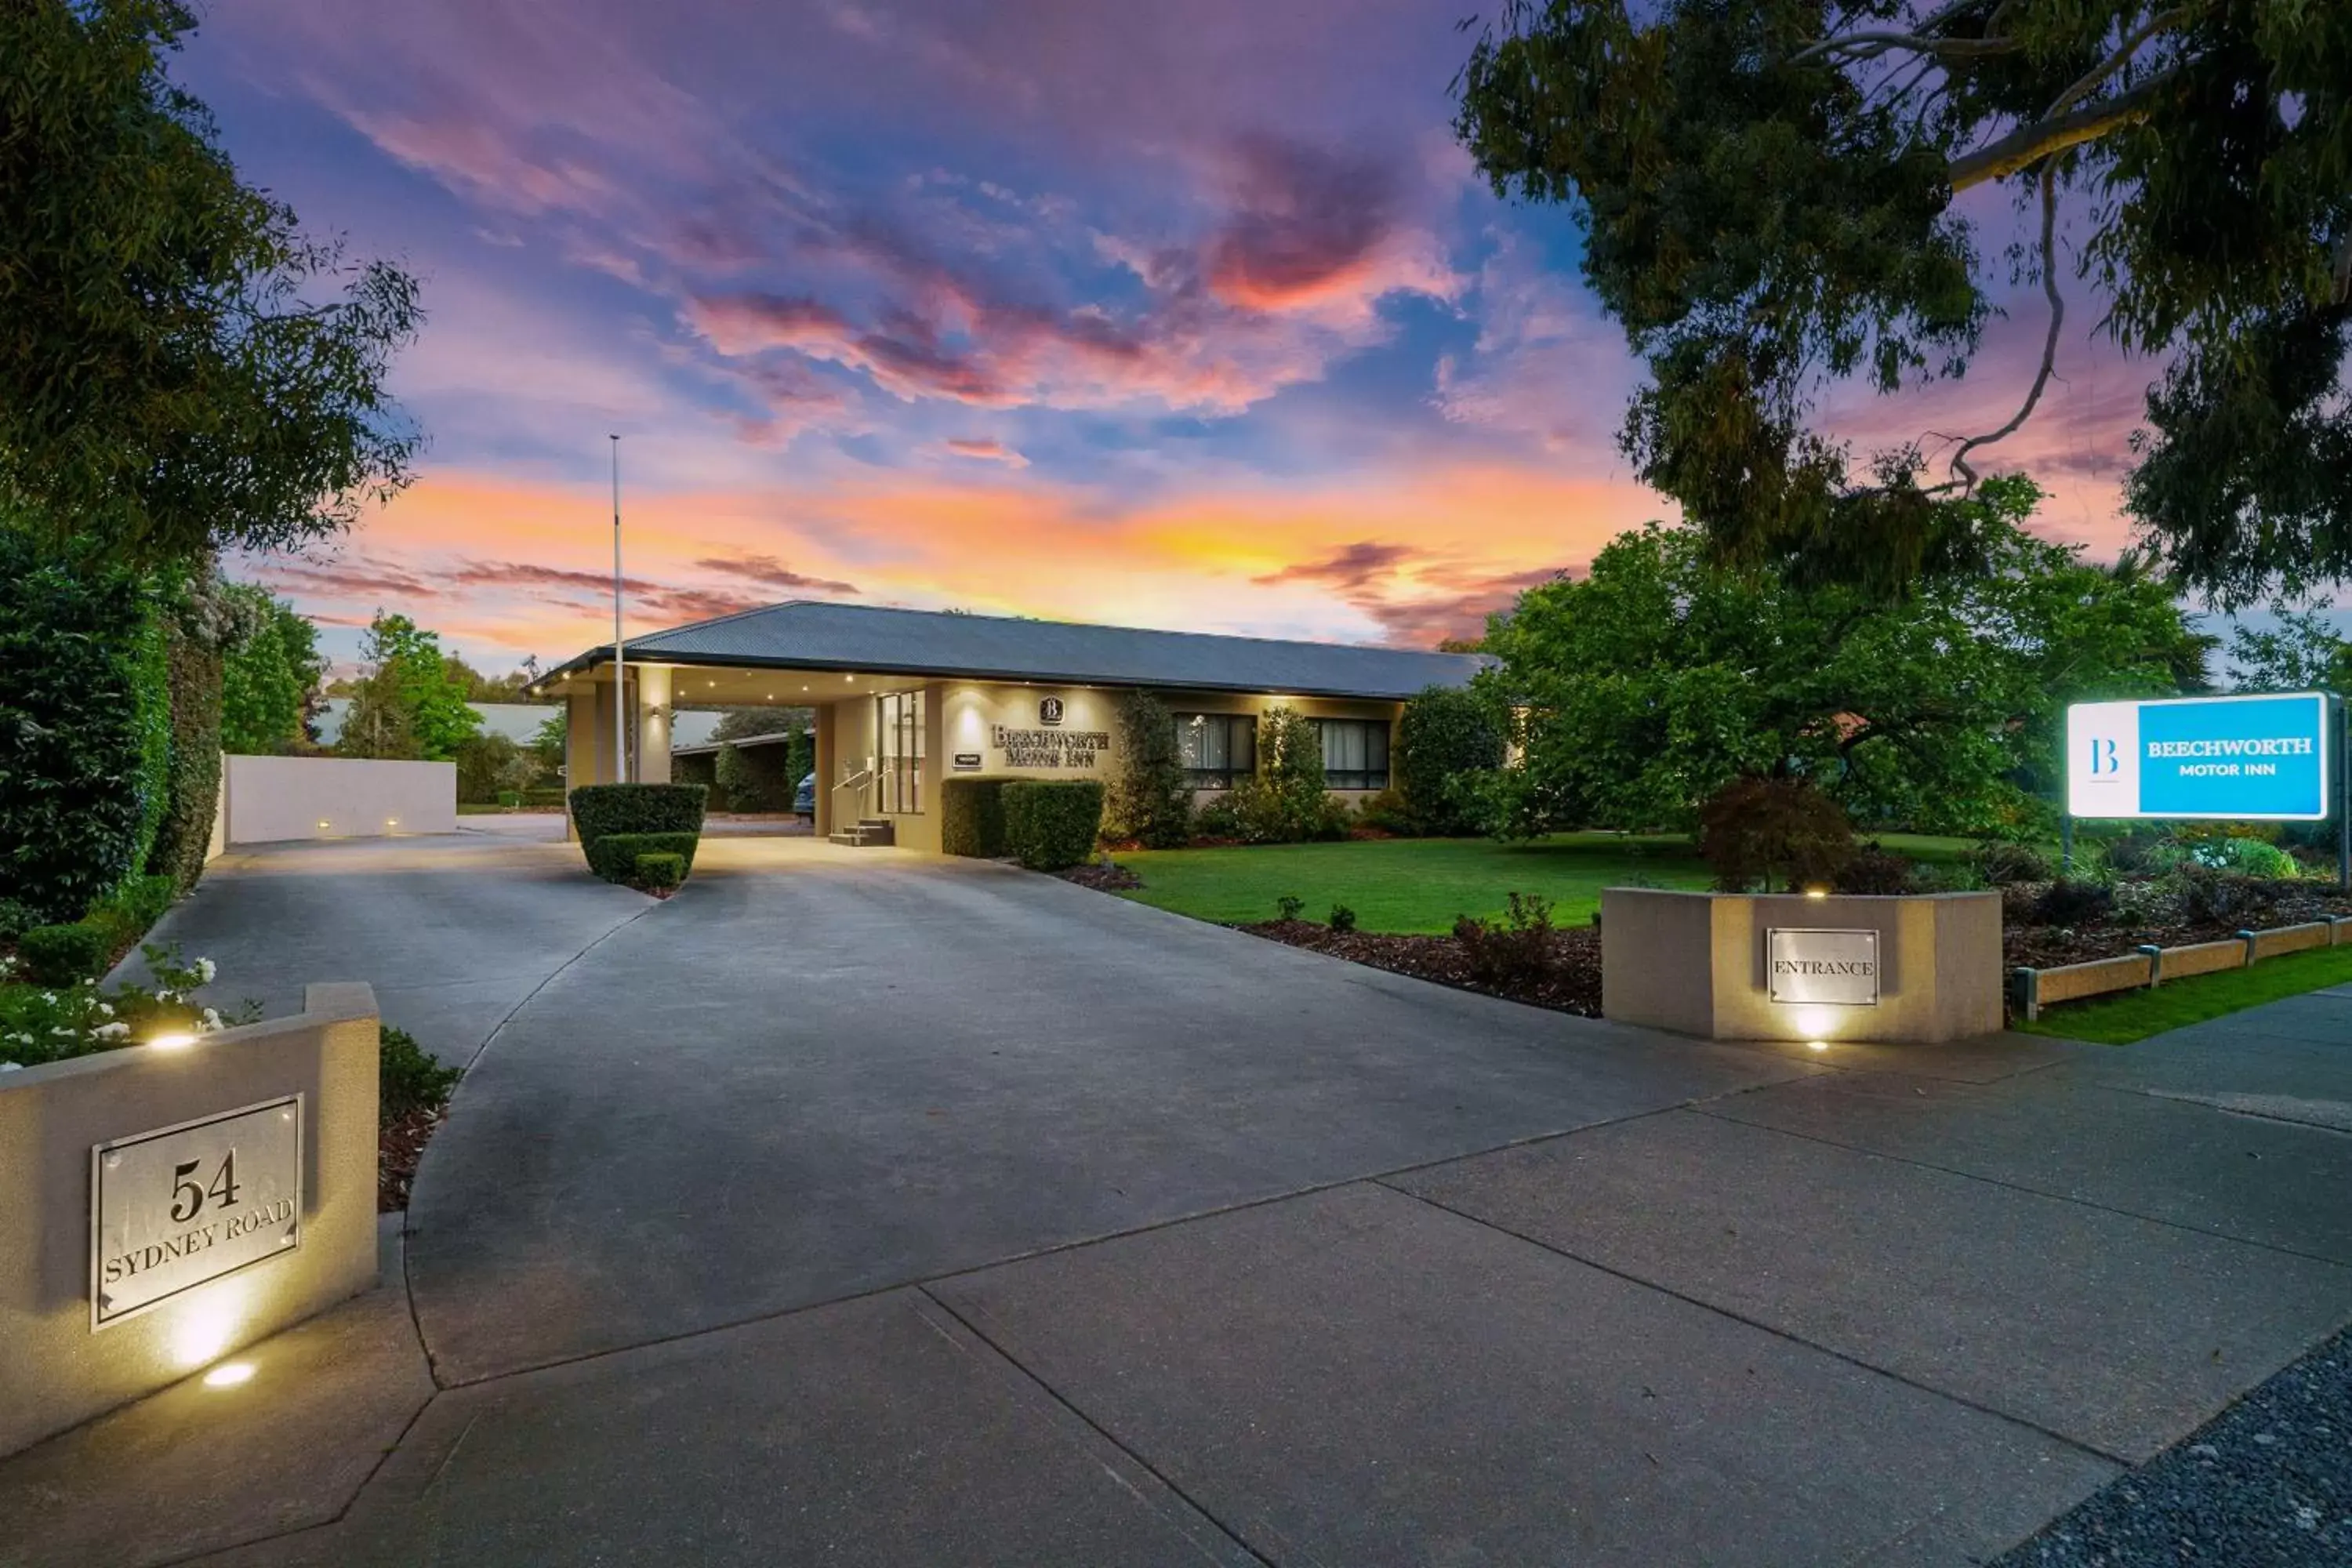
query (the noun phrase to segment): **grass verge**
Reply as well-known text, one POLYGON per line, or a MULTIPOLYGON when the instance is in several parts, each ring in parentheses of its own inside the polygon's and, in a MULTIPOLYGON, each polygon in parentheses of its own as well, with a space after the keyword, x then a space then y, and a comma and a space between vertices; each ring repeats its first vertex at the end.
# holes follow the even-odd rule
POLYGON ((2102 1044, 2125 1045, 2158 1034, 2320 988, 2352 982, 2352 946, 2314 950, 2265 960, 2255 966, 2168 983, 2151 990, 2133 991, 2052 1007, 2037 1021, 2012 1026, 2021 1031, 2102 1044))

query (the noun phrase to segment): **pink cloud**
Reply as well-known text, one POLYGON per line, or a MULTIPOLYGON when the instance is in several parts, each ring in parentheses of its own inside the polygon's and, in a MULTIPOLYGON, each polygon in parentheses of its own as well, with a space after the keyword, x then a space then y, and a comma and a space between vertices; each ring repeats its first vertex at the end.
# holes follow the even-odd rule
POLYGON ((1020 452, 995 439, 950 438, 944 442, 945 448, 953 455, 975 459, 998 462, 1014 468, 1028 467, 1028 458, 1020 452))

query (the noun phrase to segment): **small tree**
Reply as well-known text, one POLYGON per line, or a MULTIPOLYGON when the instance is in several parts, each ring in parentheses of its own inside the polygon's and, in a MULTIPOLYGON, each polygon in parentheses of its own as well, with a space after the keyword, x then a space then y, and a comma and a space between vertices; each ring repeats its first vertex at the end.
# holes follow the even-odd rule
POLYGON ((1258 726, 1256 775, 1238 781, 1232 793, 1231 809, 1244 838, 1252 842, 1291 842, 1344 837, 1347 826, 1346 809, 1328 795, 1319 731, 1313 721, 1291 710, 1276 707, 1261 715, 1258 726))
POLYGON ((225 584, 219 595, 226 614, 222 679, 222 747, 230 753, 275 756, 293 752, 310 742, 309 723, 318 703, 318 689, 327 665, 319 649, 315 625, 264 589, 250 584, 225 584))
POLYGON ((1483 696, 1469 689, 1433 687, 1413 697, 1405 706, 1399 727, 1396 774, 1415 832, 1438 836, 1468 835, 1480 830, 1473 791, 1477 777, 1502 767, 1506 738, 1492 704, 1483 696))
POLYGON ((436 634, 421 629, 407 616, 377 612, 362 644, 362 657, 372 668, 357 687, 338 749, 348 755, 452 760, 460 745, 478 729, 481 720, 465 701, 462 679, 450 672, 436 634))
POLYGON ((537 755, 504 734, 478 732, 459 744, 456 752, 457 799, 469 804, 489 804, 497 802, 502 793, 518 792, 529 787, 539 773, 537 755))
POLYGON ((1753 777, 1734 779, 1701 807, 1698 851, 1715 870, 1719 889, 1742 892, 1759 883, 1769 892, 1777 885, 1790 892, 1831 883, 1854 854, 1851 823, 1843 808, 1801 779, 1753 777))
POLYGON ((1152 848, 1181 847, 1190 835, 1191 791, 1172 715, 1161 701, 1150 691, 1134 690, 1122 697, 1116 716, 1120 745, 1120 765, 1108 793, 1103 831, 1107 839, 1135 839, 1152 848))

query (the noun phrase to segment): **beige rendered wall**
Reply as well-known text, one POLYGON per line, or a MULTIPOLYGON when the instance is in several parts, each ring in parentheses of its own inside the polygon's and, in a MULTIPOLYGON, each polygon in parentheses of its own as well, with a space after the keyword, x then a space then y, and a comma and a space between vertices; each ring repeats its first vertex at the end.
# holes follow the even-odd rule
POLYGON ((232 755, 224 758, 225 842, 233 845, 312 838, 453 832, 457 829, 454 763, 232 755))
POLYGON ((1931 1043, 1999 1032, 2003 1026, 2000 899, 1990 892, 1904 897, 1744 895, 1611 888, 1602 895, 1604 1016, 1721 1039, 1847 1039, 1931 1043), (1876 931, 1881 1001, 1874 1006, 1792 1005, 1770 1001, 1765 970, 1768 931, 1776 927, 1876 931))
POLYGON ((303 1015, 215 1033, 178 1051, 133 1047, 0 1075, 0 1189, 10 1212, 0 1238, 0 1451, 7 1454, 181 1378, 246 1345, 372 1287, 376 1278, 378 1019, 366 984, 311 985, 303 1015), (143 1313, 94 1331, 90 1325, 91 1146, 292 1094, 304 1096, 300 1246, 167 1300, 143 1313))

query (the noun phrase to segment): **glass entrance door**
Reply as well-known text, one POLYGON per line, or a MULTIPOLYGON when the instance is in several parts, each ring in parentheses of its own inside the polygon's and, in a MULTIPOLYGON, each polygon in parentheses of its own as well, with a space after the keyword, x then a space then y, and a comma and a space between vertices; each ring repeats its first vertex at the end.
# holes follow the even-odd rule
POLYGON ((918 689, 881 694, 875 699, 877 760, 875 782, 877 812, 882 815, 914 815, 921 813, 920 788, 924 753, 924 691, 918 689))

